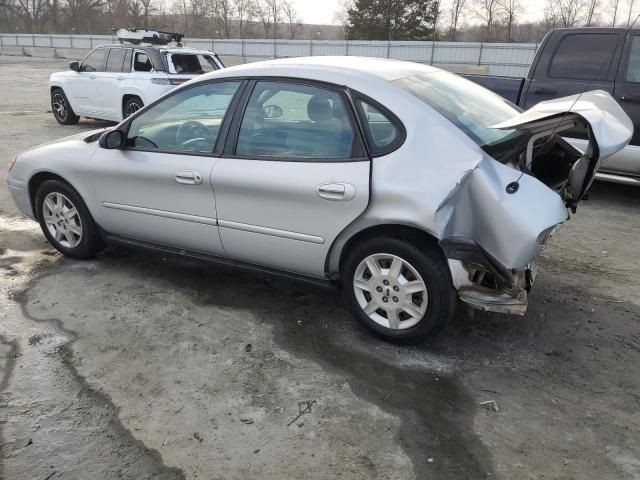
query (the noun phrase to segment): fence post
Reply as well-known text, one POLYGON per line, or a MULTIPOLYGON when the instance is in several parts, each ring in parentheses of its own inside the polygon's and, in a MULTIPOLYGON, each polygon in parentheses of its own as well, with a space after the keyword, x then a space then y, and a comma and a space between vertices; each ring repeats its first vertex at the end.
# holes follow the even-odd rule
POLYGON ((241 38, 241 52, 242 62, 245 63, 246 63, 245 54, 245 43, 244 38, 241 38))
POLYGON ((387 48, 386 57, 388 60, 390 57, 391 40, 389 39, 387 44, 387 48))
POLYGON ((347 56, 349 56, 349 40, 348 38, 346 39, 345 54, 347 56))
POLYGON ((313 56, 313 38, 311 38, 310 41, 310 56, 313 56))
POLYGON ((32 34, 32 46, 34 47, 36 46, 35 41, 35 34, 32 34))
POLYGON ((70 43, 70 49, 71 49, 75 48, 73 46, 73 35, 71 34, 69 35, 70 43))
POLYGON ((482 41, 480 44, 480 47, 478 59, 478 64, 480 67, 482 61, 483 45, 482 41))
POLYGON ((435 39, 432 43, 431 56, 430 61, 430 65, 433 65, 434 63, 434 54, 436 47, 435 39))

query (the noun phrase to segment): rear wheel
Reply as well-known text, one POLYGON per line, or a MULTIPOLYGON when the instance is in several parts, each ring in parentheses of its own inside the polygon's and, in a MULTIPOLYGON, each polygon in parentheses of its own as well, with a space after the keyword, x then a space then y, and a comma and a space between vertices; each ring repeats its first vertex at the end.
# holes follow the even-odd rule
POLYGON ((66 256, 82 259, 94 256, 104 247, 96 226, 84 202, 78 193, 68 184, 59 180, 47 180, 38 188, 35 199, 38 219, 42 230, 48 240, 55 248, 66 256))
POLYGON ((79 119, 71 107, 65 94, 61 88, 52 89, 51 96, 51 105, 54 116, 59 123, 65 125, 70 125, 78 123, 79 119))
POLYGON ((408 342, 418 342, 436 334, 452 316, 456 305, 456 296, 445 259, 436 247, 426 244, 419 247, 410 242, 395 238, 374 238, 356 245, 345 262, 341 277, 341 286, 344 299, 352 311, 366 326, 385 339, 408 342))
POLYGON ((123 110, 123 117, 125 118, 131 115, 142 108, 143 104, 142 100, 138 97, 131 97, 125 102, 123 110))

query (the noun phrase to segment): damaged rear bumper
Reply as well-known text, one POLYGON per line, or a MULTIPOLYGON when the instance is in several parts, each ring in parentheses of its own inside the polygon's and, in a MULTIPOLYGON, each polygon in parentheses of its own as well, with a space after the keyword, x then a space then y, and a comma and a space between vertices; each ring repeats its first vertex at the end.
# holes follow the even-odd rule
POLYGON ((485 251, 474 242, 464 239, 444 239, 440 243, 447 256, 454 286, 461 301, 473 308, 485 311, 521 315, 526 313, 528 302, 528 293, 534 283, 537 273, 537 264, 535 259, 521 269, 507 269, 503 267, 485 251))

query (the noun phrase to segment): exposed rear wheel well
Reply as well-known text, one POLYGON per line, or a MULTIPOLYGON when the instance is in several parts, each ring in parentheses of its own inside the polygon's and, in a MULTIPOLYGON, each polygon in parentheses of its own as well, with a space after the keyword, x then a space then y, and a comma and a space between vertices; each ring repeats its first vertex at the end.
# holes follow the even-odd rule
POLYGON ((63 91, 63 89, 59 86, 51 86, 50 88, 50 92, 52 95, 54 91, 59 90, 63 91))
POLYGON ((28 185, 28 189, 30 202, 33 213, 35 218, 37 219, 37 209, 35 203, 36 193, 41 184, 48 180, 58 180, 64 182, 68 184, 66 180, 58 175, 54 174, 50 172, 40 172, 30 178, 28 185))
POLYGON ((341 251, 339 263, 339 271, 342 271, 344 262, 355 245, 372 238, 396 238, 410 242, 418 248, 428 246, 437 251, 442 252, 442 257, 446 260, 444 253, 438 243, 436 238, 423 230, 410 226, 398 224, 387 224, 383 225, 378 225, 367 228, 359 232, 349 239, 341 251))

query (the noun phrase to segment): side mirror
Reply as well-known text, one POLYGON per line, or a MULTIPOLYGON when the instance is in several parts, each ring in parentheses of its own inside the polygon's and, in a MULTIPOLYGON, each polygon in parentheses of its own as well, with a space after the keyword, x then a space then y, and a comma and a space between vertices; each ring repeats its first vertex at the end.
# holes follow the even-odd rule
POLYGON ((69 68, 74 71, 79 72, 80 70, 80 62, 76 61, 69 63, 69 68))
POLYGON ((104 132, 99 139, 99 144, 101 148, 110 149, 124 149, 126 141, 125 134, 122 130, 115 129, 104 132))

